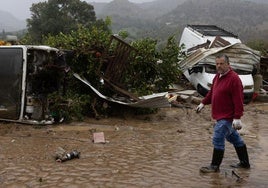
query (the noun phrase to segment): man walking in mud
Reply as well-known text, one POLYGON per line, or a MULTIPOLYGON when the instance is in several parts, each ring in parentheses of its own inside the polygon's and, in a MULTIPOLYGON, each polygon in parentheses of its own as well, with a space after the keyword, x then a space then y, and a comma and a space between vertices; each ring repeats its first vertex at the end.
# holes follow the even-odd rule
POLYGON ((199 113, 203 109, 205 105, 211 104, 212 118, 216 120, 216 123, 214 127, 213 144, 214 147, 213 152, 211 164, 209 166, 201 167, 200 171, 204 173, 218 172, 224 155, 225 145, 225 139, 231 143, 235 148, 237 154, 240 161, 239 163, 230 166, 236 168, 243 168, 247 169, 250 168, 247 149, 246 145, 241 137, 237 131, 242 128, 242 124, 240 119, 243 114, 243 87, 240 79, 237 74, 230 68, 229 61, 229 57, 223 54, 216 57, 216 67, 217 73, 213 80, 211 89, 196 109, 196 112, 199 113))

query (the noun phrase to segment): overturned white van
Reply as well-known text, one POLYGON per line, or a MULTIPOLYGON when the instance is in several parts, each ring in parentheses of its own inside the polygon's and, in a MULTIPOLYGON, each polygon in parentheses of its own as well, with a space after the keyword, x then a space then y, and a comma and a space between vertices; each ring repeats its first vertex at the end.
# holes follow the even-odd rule
POLYGON ((50 117, 50 111, 49 111, 47 98, 48 94, 58 90, 61 86, 60 85, 63 78, 62 74, 66 66, 65 59, 62 52, 58 49, 46 46, 10 45, 12 46, 0 46, 0 120, 34 124, 46 124, 53 123, 53 121, 50 117))
POLYGON ((216 73, 215 60, 216 56, 220 53, 225 54, 229 56, 230 64, 233 70, 237 72, 242 82, 244 90, 244 102, 246 103, 250 102, 254 93, 254 84, 253 75, 259 71, 260 53, 248 47, 244 44, 233 34, 224 30, 213 25, 190 25, 185 28, 180 43, 181 45, 185 44, 185 53, 187 54, 187 58, 179 62, 180 67, 182 70, 185 76, 193 85, 201 95, 205 96, 210 89, 214 77, 216 73))

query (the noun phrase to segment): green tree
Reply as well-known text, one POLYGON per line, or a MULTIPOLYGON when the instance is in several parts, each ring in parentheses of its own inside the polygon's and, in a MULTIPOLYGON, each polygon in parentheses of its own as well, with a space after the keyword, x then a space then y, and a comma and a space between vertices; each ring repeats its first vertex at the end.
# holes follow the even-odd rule
POLYGON ((170 85, 176 83, 181 74, 181 72, 178 63, 178 58, 180 59, 185 57, 184 54, 180 53, 183 47, 179 47, 177 42, 175 36, 170 36, 172 37, 169 37, 165 47, 161 50, 159 55, 161 60, 161 61, 158 65, 158 75, 159 75, 155 85, 156 85, 160 92, 161 91, 167 91, 170 85))
MULTIPOLYGON (((109 45, 110 39, 110 32, 104 29, 93 27, 90 29, 83 27, 79 27, 78 29, 67 34, 61 33, 55 36, 49 35, 45 40, 44 44, 55 47, 61 49, 67 49, 72 51, 72 57, 68 64, 73 72, 77 73, 82 76, 89 80, 92 84, 98 88, 100 84, 99 79, 100 68, 102 67, 102 56, 105 51, 109 45)), ((73 87, 71 89, 77 90, 77 88, 73 87)))
POLYGON ((134 60, 130 65, 125 74, 125 83, 130 87, 132 92, 136 93, 138 96, 143 95, 151 94, 155 92, 162 92, 167 91, 170 85, 177 82, 181 72, 178 65, 178 57, 181 56, 180 53, 181 48, 178 45, 178 43, 172 35, 168 40, 164 48, 157 51, 157 41, 150 38, 141 39, 133 42, 132 45, 134 47, 138 50, 138 54, 134 60))
MULTIPOLYGON (((98 103, 97 99, 92 91, 84 84, 75 78, 74 79, 73 73, 76 73, 90 81, 91 84, 100 91, 102 91, 102 85, 100 81, 100 69, 102 66, 103 53, 104 55, 106 47, 109 46, 110 36, 111 33, 104 28, 94 26, 89 29, 81 26, 76 30, 74 30, 67 34, 61 33, 57 35, 50 35, 44 38, 44 44, 55 47, 61 49, 66 49, 72 54, 68 61, 71 70, 67 76, 66 80, 67 82, 67 89, 66 96, 62 96, 59 92, 50 96, 51 100, 55 101, 53 108, 58 114, 64 114, 68 119, 72 119, 74 117, 81 119, 87 115, 98 115, 94 112, 98 111, 98 113, 103 111, 102 103, 98 103), (70 108, 66 109, 62 109, 59 104, 65 100, 72 101, 70 108)), ((106 23, 110 22, 106 19, 106 23)))
POLYGON ((81 25, 88 28, 97 23, 99 25, 106 25, 100 20, 96 20, 95 12, 93 6, 84 1, 76 0, 47 0, 49 1, 42 2, 35 4, 34 3, 30 9, 32 14, 31 19, 27 19, 28 34, 28 38, 31 43, 41 43, 44 36, 52 35, 56 35, 60 33, 69 33, 73 30, 77 29, 81 25))
POLYGON ((132 46, 138 50, 138 54, 135 58, 130 64, 125 73, 124 78, 124 82, 130 87, 131 91, 137 95, 138 96, 144 95, 151 94, 154 92, 154 83, 157 77, 157 53, 158 53, 156 49, 157 41, 150 38, 146 38, 144 39, 140 39, 136 41, 132 42, 132 46))

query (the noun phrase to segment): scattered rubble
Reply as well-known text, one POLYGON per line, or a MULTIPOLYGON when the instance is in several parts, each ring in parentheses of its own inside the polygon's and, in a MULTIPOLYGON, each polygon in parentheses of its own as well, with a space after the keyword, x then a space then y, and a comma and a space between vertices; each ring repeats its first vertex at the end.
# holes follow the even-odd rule
POLYGON ((191 108, 191 105, 189 104, 199 104, 201 102, 202 98, 203 97, 199 97, 199 95, 196 90, 184 90, 180 91, 167 94, 166 96, 172 107, 187 108, 191 108))

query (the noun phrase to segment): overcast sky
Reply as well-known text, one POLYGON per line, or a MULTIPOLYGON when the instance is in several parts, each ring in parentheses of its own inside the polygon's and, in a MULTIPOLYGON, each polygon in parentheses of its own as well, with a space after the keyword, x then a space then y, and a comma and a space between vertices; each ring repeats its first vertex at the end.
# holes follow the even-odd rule
MULTIPOLYGON (((0 10, 3 11, 9 12, 17 18, 23 20, 30 17, 30 11, 29 9, 33 3, 43 2, 47 0, 0 0, 0 10)), ((146 2, 150 2, 155 0, 128 0, 131 2, 139 3, 146 2)), ((85 0, 83 1, 90 2, 110 2, 113 0, 85 0)))

